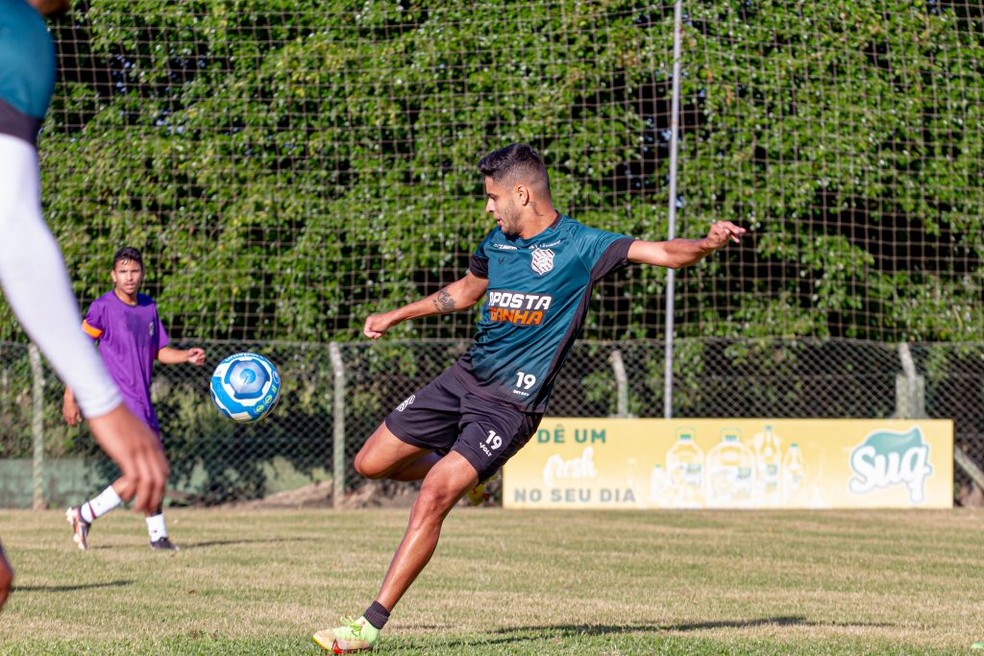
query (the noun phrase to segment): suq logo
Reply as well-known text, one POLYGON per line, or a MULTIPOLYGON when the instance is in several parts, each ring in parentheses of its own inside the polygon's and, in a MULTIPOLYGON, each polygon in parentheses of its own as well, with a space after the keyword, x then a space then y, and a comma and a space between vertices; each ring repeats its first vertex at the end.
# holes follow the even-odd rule
POLYGON ((910 502, 921 503, 925 500, 925 480, 934 471, 929 463, 930 447, 923 439, 922 432, 918 426, 905 433, 900 433, 883 430, 873 432, 857 447, 851 452, 850 465, 855 475, 849 480, 849 488, 853 493, 864 494, 878 488, 884 488, 897 484, 904 484, 908 487, 910 502))

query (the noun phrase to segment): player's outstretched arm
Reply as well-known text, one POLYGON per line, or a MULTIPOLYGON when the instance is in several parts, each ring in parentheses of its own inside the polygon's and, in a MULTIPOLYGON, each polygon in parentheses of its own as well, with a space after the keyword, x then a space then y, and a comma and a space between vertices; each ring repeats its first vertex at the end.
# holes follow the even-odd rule
POLYGON ((168 346, 166 346, 158 350, 157 357, 158 361, 165 365, 189 363, 198 366, 202 366, 205 361, 205 353, 203 349, 199 347, 194 347, 187 349, 179 349, 168 346))
POLYGON ((163 498, 169 472, 169 467, 156 434, 142 421, 130 412, 124 404, 120 404, 108 413, 95 417, 88 418, 90 428, 98 444, 120 468, 125 490, 119 495, 126 501, 136 497, 133 510, 139 512, 153 512, 159 508, 163 498))
POLYGON ((740 243, 740 237, 746 233, 745 229, 727 221, 719 221, 712 224, 707 236, 701 239, 690 239, 678 238, 667 241, 634 241, 628 252, 628 261, 676 269, 696 263, 706 256, 726 246, 729 242, 740 243))
POLYGON ((468 272, 464 277, 452 283, 435 293, 424 298, 388 312, 371 315, 365 320, 363 335, 372 339, 378 339, 391 327, 407 320, 440 314, 444 314, 472 307, 483 298, 489 281, 468 272))

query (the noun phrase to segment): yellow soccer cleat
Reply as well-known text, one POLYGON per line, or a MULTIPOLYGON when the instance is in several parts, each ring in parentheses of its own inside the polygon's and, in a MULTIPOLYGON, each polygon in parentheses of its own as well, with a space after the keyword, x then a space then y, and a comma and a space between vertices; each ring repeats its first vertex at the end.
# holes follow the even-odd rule
POLYGON ((373 650, 379 638, 380 630, 371 625, 363 616, 356 620, 342 617, 343 626, 319 631, 313 635, 313 641, 324 650, 337 654, 349 653, 373 650))
POLYGON ((465 496, 470 506, 482 506, 491 496, 486 490, 486 483, 479 483, 479 484, 470 489, 466 492, 465 496))

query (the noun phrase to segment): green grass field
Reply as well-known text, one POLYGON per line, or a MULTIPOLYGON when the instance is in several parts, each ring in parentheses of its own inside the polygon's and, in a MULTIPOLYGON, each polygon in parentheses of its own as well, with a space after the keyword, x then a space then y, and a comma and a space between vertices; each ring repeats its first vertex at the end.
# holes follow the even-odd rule
MULTIPOLYGON (((436 557, 392 615, 379 652, 390 654, 984 654, 970 646, 984 639, 984 512, 967 509, 947 511, 702 511, 684 512, 506 511, 496 508, 458 508, 449 516, 436 557)), ((368 511, 179 509, 169 511, 169 531, 182 550, 168 555, 149 550, 142 517, 120 510, 95 524, 88 553, 76 550, 61 512, 0 511, 0 534, 17 571, 16 587, 0 619, 0 653, 6 655, 77 654, 312 655, 322 653, 310 640, 311 632, 335 624, 340 614, 360 614, 373 597, 405 525, 407 510, 368 511)))

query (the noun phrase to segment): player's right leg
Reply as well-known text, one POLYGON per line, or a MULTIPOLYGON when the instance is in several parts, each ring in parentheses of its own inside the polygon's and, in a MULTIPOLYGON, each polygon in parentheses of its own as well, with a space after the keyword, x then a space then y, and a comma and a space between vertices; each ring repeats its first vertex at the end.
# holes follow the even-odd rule
POLYGON ((80 550, 88 550, 88 536, 92 522, 120 506, 124 502, 119 491, 124 490, 126 483, 124 479, 120 478, 102 492, 79 506, 69 507, 66 512, 66 519, 73 530, 73 539, 80 550))
POLYGON ((359 473, 371 479, 387 479, 401 481, 414 481, 423 479, 440 457, 428 449, 409 444, 392 433, 384 421, 366 441, 356 456, 354 466, 359 473))
POLYGON ((86 551, 88 547, 88 535, 91 523, 83 519, 81 511, 82 506, 72 506, 67 509, 65 515, 73 534, 73 540, 80 550, 86 551))
POLYGON ((456 451, 451 451, 433 466, 425 478, 411 511, 405 535, 393 558, 376 599, 359 619, 343 618, 343 626, 318 631, 313 637, 314 642, 326 650, 337 654, 371 650, 375 648, 390 612, 429 562, 437 546, 444 519, 466 491, 478 482, 478 474, 472 464, 456 451))

